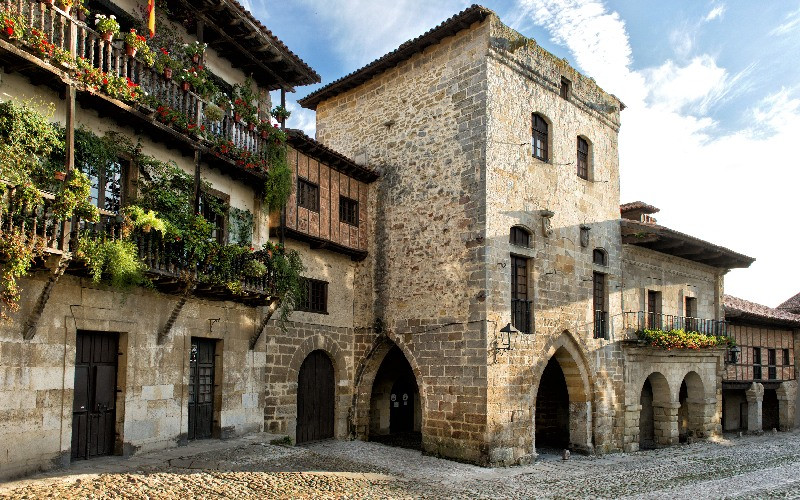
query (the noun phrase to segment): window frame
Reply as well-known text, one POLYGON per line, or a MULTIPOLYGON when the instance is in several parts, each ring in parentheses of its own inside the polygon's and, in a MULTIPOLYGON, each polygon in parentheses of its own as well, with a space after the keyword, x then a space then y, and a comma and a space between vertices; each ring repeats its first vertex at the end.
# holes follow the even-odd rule
MULTIPOLYGON (((134 192, 131 183, 133 169, 133 159, 129 156, 125 154, 119 154, 115 163, 119 166, 119 178, 117 182, 119 193, 118 207, 116 211, 106 208, 106 190, 105 186, 108 180, 108 175, 109 165, 93 166, 97 171, 97 175, 93 176, 88 172, 83 169, 90 165, 79 162, 76 157, 75 168, 87 176, 91 185, 96 179, 97 183, 97 196, 93 199, 90 193, 90 202, 95 206, 103 213, 117 214, 121 209, 127 205, 132 192, 134 192)), ((95 189, 93 185, 91 189, 95 189)))
POLYGON ((571 86, 572 82, 568 79, 562 76, 560 80, 559 90, 559 94, 562 99, 566 100, 570 100, 571 90, 571 86))
POLYGON ((198 212, 203 218, 214 226, 212 237, 218 244, 226 244, 228 236, 228 225, 230 202, 230 195, 221 191, 211 188, 201 190, 199 199, 198 212), (208 206, 203 204, 203 198, 214 197, 222 205, 223 209, 221 214, 212 214, 209 207, 209 214, 204 209, 208 206), (214 215, 216 220, 211 220, 209 215, 214 215))
POLYGON ((762 353, 760 347, 753 347, 753 380, 763 380, 762 363, 762 353))
POLYGON ((510 229, 509 239, 509 243, 512 245, 518 246, 526 248, 531 248, 531 232, 525 228, 520 226, 512 226, 510 229), (524 238, 521 236, 524 235, 524 238))
POLYGON ((320 212, 320 188, 319 184, 314 183, 307 179, 298 176, 297 181, 297 193, 296 200, 298 208, 304 208, 310 211, 318 213, 320 212), (313 203, 308 203, 313 199, 313 203), (313 194, 316 196, 309 196, 313 194))
POLYGON ((339 199, 339 221, 346 224, 356 227, 359 227, 359 202, 352 198, 340 194, 339 199), (350 204, 350 210, 346 210, 344 206, 350 204))
POLYGON ((600 248, 594 248, 593 251, 593 264, 595 265, 607 267, 608 265, 608 254, 604 249, 600 248), (597 257, 600 256, 600 259, 597 257))
POLYGON ((526 256, 511 254, 511 325, 522 333, 532 333, 533 323, 532 301, 529 299, 530 295, 530 265, 531 259, 526 256), (518 314, 522 314, 522 318, 517 318, 518 314), (521 283, 520 277, 525 281, 521 283), (520 312, 519 307, 524 307, 520 312))
POLYGON ((576 174, 580 179, 589 180, 589 175, 590 167, 589 169, 590 157, 590 144, 588 140, 581 136, 577 136, 576 157, 576 174), (581 149, 583 144, 586 149, 581 149))
POLYGON ((328 288, 329 282, 322 280, 312 278, 302 277, 301 285, 304 289, 302 300, 297 305, 295 309, 297 311, 319 314, 328 314, 328 288), (320 299, 317 308, 312 300, 312 286, 321 286, 320 299))
POLYGON ((593 271, 592 284, 592 306, 594 331, 593 335, 595 339, 607 339, 608 337, 607 284, 608 273, 593 271), (598 322, 598 316, 600 316, 600 322, 598 322))
POLYGON ((538 113, 532 113, 531 123, 532 153, 533 157, 545 162, 549 162, 549 135, 550 123, 544 116, 538 113), (541 125, 543 128, 537 128, 537 124, 541 125))

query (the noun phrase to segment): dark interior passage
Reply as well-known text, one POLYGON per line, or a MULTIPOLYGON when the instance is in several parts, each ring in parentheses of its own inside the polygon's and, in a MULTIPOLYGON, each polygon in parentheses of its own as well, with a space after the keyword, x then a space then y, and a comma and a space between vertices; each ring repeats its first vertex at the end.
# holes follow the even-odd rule
POLYGON ((399 348, 394 346, 386 355, 378 371, 373 385, 370 414, 370 440, 382 442, 393 445, 421 449, 421 408, 417 383, 412 368, 399 348))
POLYGON ((762 429, 765 431, 770 431, 779 428, 779 403, 777 397, 776 389, 765 389, 764 392, 762 404, 762 429))
POLYGON ((641 392, 640 401, 641 408, 639 422, 640 437, 639 442, 640 449, 647 449, 655 447, 654 433, 655 429, 654 422, 653 397, 653 391, 649 378, 645 382, 641 392))
POLYGON ((569 396, 565 376, 557 360, 553 356, 547 364, 540 381, 536 399, 535 432, 535 440, 537 449, 544 447, 565 448, 569 445, 569 396))

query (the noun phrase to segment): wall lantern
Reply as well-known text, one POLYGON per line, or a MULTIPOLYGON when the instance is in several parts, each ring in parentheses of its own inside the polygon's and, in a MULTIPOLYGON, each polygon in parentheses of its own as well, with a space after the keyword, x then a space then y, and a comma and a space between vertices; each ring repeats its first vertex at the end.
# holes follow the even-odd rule
POLYGON ((499 341, 496 341, 495 348, 496 351, 505 350, 511 350, 511 337, 512 335, 520 332, 510 324, 512 323, 508 323, 507 325, 503 327, 500 331, 500 337, 499 341))
POLYGON ((734 346, 729 349, 729 357, 728 364, 734 364, 738 363, 739 357, 740 352, 741 354, 741 348, 737 346, 734 346))

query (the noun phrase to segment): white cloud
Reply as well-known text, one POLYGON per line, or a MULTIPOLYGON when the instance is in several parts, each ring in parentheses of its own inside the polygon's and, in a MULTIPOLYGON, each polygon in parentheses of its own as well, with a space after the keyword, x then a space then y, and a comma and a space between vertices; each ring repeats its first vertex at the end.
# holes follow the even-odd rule
POLYGON ((768 33, 773 36, 781 36, 786 35, 797 29, 800 25, 800 8, 786 15, 784 22, 772 30, 768 33))
POLYGON ((726 8, 724 4, 719 4, 712 8, 706 16, 704 20, 705 22, 709 22, 719 18, 724 14, 726 8))
MULTIPOLYGON (((796 185, 800 185, 800 170, 794 160, 797 139, 800 135, 800 98, 794 89, 784 89, 756 104, 743 118, 749 118, 752 126, 722 134, 709 112, 716 104, 739 95, 748 85, 748 76, 754 65, 733 76, 709 54, 698 54, 684 64, 669 60, 655 67, 639 70, 632 70, 632 56, 624 21, 598 0, 517 0, 519 9, 548 30, 553 40, 569 49, 582 72, 595 78, 604 89, 619 96, 628 107, 623 113, 619 141, 622 202, 641 199, 660 207, 659 221, 666 225, 757 258, 751 269, 734 271, 726 276, 726 290, 735 295, 773 306, 795 294, 800 280, 800 266, 786 266, 795 259, 790 252, 800 246, 800 234, 786 227, 786 217, 793 217, 796 185)), ((720 17, 724 10, 714 14, 716 7, 705 19, 720 17)))

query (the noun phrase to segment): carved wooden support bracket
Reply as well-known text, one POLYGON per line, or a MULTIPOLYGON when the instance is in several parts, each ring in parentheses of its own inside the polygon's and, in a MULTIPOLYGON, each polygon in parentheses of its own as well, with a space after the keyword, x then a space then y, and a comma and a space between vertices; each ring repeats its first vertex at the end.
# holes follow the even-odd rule
POLYGON ((167 321, 163 327, 158 333, 157 344, 160 345, 167 339, 169 334, 181 311, 188 299, 191 295, 195 288, 194 282, 187 285, 181 298, 175 306, 167 321))
POLYGON ((52 292, 53 288, 67 268, 72 258, 71 253, 66 253, 57 257, 57 260, 54 264, 51 259, 48 259, 48 268, 52 268, 52 273, 41 293, 34 308, 25 323, 23 330, 23 336, 24 340, 31 340, 35 336, 38 323, 52 292))
POLYGON ((266 327, 268 322, 271 318, 271 317, 278 308, 280 301, 276 298, 272 298, 267 308, 267 310, 265 315, 262 319, 256 331, 250 339, 249 344, 249 349, 254 350, 256 344, 266 327))

